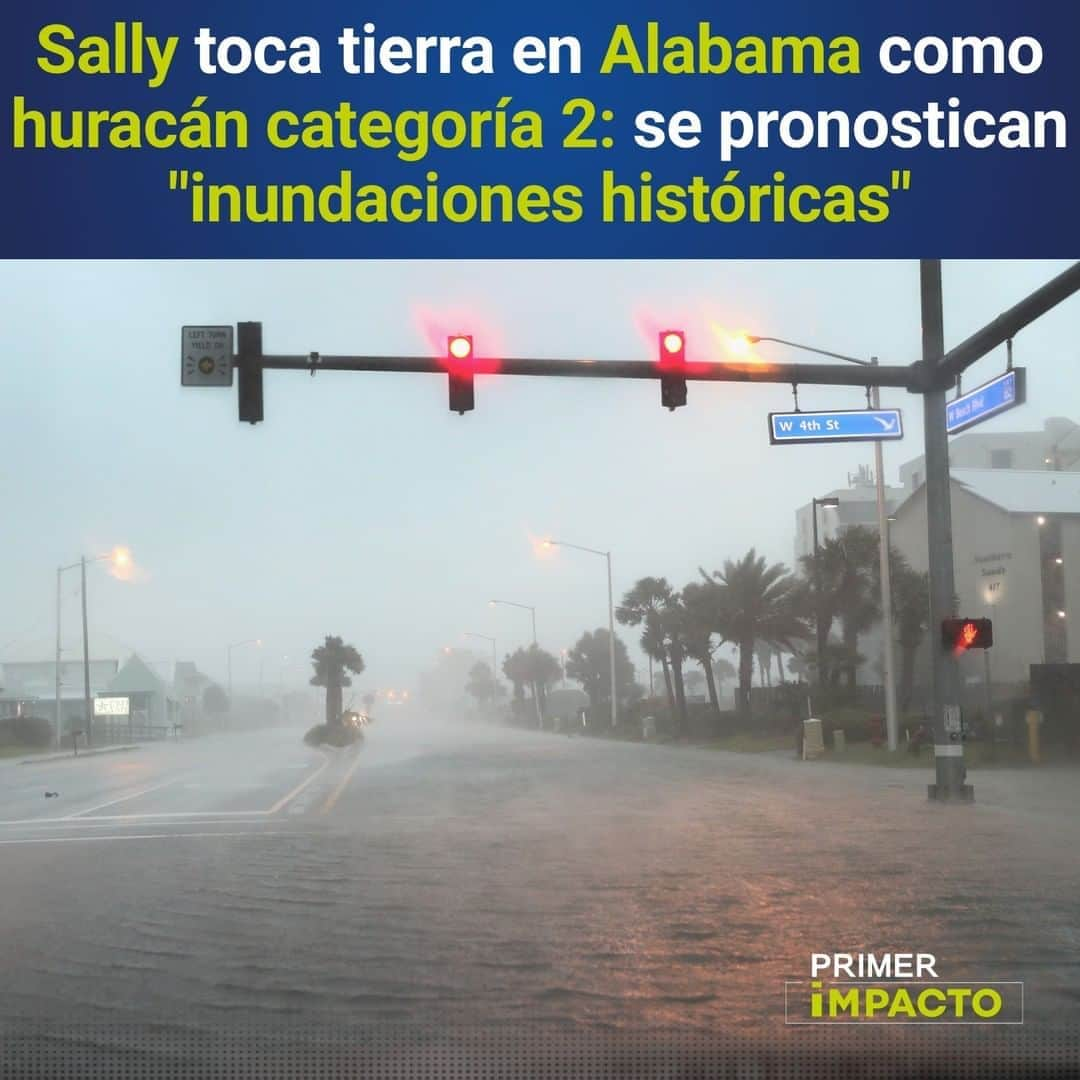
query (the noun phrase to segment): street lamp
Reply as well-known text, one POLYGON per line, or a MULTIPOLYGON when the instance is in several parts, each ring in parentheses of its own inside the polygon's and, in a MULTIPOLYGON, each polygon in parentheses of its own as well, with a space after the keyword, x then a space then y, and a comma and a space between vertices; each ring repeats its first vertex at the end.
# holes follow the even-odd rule
POLYGON ((532 629, 532 644, 537 645, 536 624, 536 610, 535 606, 510 601, 500 600, 489 600, 489 606, 493 607, 498 605, 515 607, 520 609, 527 610, 531 613, 532 629))
POLYGON ((547 539, 542 544, 548 548, 559 546, 581 551, 603 557, 606 561, 607 573, 609 637, 610 692, 611 698, 611 727, 617 726, 616 650, 615 645, 613 588, 611 552, 562 541, 547 539))
POLYGON ((122 570, 131 564, 131 553, 126 547, 117 547, 108 552, 91 558, 81 557, 78 562, 58 567, 56 573, 56 633, 55 656, 55 711, 56 745, 60 749, 62 734, 61 686, 61 589, 63 572, 77 568, 81 570, 81 599, 83 642, 83 673, 86 746, 91 746, 93 710, 90 694, 86 571, 87 565, 99 562, 110 562, 115 570, 122 570))
MULTIPOLYGON (((890 751, 896 751, 898 743, 898 728, 896 708, 891 580, 882 445, 881 440, 874 440, 877 513, 879 537, 879 553, 882 620, 883 628, 885 711, 887 742, 890 751)), ((747 335, 745 339, 748 343, 770 342, 862 366, 874 367, 878 365, 878 357, 864 359, 770 336, 747 335)), ((878 386, 869 389, 869 404, 872 409, 880 409, 880 394, 878 386)), ((820 662, 820 641, 819 637, 819 666, 820 662)))
POLYGON ((247 639, 227 645, 227 679, 229 703, 230 711, 232 707, 233 684, 232 677, 232 651, 237 648, 252 644, 261 647, 262 643, 262 639, 257 638, 255 639, 247 639))
MULTIPOLYGON (((498 605, 515 607, 521 609, 529 611, 531 615, 532 625, 532 640, 533 646, 537 646, 536 623, 536 611, 535 606, 510 601, 500 600, 489 600, 489 606, 494 607, 498 605)), ((538 727, 543 728, 543 717, 538 697, 534 699, 538 727)))
POLYGON ((470 632, 465 632, 464 636, 487 641, 490 645, 491 649, 491 661, 493 685, 493 696, 492 701, 493 707, 497 705, 497 693, 498 687, 497 666, 497 642, 495 637, 478 633, 470 632))

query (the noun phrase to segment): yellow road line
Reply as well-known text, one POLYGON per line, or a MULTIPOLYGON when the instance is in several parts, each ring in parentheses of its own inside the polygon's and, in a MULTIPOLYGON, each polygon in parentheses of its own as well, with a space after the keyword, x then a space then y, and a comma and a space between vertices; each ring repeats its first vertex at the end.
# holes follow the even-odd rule
POLYGON ((361 756, 357 754, 356 759, 337 786, 324 803, 320 809, 320 813, 324 815, 328 813, 333 807, 347 786, 361 761, 361 756))
POLYGON ((279 811, 296 797, 326 769, 330 763, 331 758, 326 755, 323 764, 314 772, 306 778, 291 791, 284 796, 268 810, 264 812, 269 815, 273 815, 279 811))

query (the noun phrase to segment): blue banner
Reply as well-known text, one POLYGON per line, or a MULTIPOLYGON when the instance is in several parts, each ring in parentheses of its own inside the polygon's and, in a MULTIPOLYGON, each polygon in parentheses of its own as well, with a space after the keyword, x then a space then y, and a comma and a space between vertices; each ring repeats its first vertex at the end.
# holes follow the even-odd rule
POLYGON ((1013 369, 948 403, 946 414, 946 428, 948 434, 955 434, 1023 403, 1026 398, 1025 369, 1013 369))
POLYGON ((789 412, 769 414, 770 441, 775 444, 859 441, 875 441, 903 439, 902 415, 899 409, 880 409, 876 410, 848 410, 829 412, 789 412))
POLYGON ((0 255, 10 257, 635 257, 904 257, 1073 256, 1080 241, 1080 216, 1073 212, 1080 173, 1069 126, 1077 116, 1080 7, 1051 0, 876 5, 854 0, 727 6, 688 0, 522 5, 436 2, 298 5, 280 0, 162 4, 46 0, 9 7, 4 18, 0 255))

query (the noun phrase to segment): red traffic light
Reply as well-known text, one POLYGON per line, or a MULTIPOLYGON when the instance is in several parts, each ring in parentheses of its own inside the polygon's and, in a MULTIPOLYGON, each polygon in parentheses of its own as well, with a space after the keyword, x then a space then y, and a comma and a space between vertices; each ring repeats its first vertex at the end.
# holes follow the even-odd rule
POLYGON ((677 372, 685 370, 686 358, 686 344, 685 333, 680 330, 666 330, 659 333, 659 359, 662 405, 670 410, 686 405, 687 397, 686 378, 677 372))
POLYGON ((685 335, 683 331, 675 330, 666 330, 659 333, 660 363, 665 366, 678 365, 685 363, 685 335))
POLYGON ((473 371, 474 348, 472 335, 457 334, 449 337, 447 341, 447 361, 449 384, 449 409, 460 414, 474 410, 475 402, 473 371))
POLYGON ((944 647, 958 653, 973 649, 985 649, 993 646, 993 633, 991 620, 986 618, 947 618, 942 622, 942 642, 944 647))

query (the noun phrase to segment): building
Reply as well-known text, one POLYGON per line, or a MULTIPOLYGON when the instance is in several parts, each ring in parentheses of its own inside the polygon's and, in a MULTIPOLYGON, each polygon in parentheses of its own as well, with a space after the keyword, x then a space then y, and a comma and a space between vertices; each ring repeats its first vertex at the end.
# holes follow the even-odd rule
MULTIPOLYGON (((972 431, 952 438, 949 446, 950 468, 1072 471, 1080 470, 1080 425, 1064 418, 1051 418, 1046 421, 1041 431, 986 432, 972 431)), ((911 494, 925 482, 925 456, 920 456, 901 466, 899 471, 905 497, 911 494)))
MULTIPOLYGON (((176 706, 163 680, 137 655, 133 654, 111 680, 100 696, 105 697, 126 697, 128 701, 128 714, 122 725, 132 730, 162 734, 176 721, 176 706)), ((95 729, 108 723, 104 717, 95 721, 95 729)))
MULTIPOLYGON (((994 645, 989 656, 994 682, 1020 685, 1028 681, 1030 664, 1080 662, 1080 471, 1051 469, 1044 461, 1040 469, 953 467, 951 494, 955 580, 960 616, 991 616, 994 624, 994 645)), ((928 568, 925 484, 920 484, 897 509, 890 530, 890 541, 918 571, 928 568)), ((968 655, 962 662, 967 681, 982 681, 984 658, 968 655)), ((1010 446, 970 443, 983 458, 1010 446)), ((925 657, 921 657, 916 681, 926 681, 925 657)), ((1080 460, 1080 432, 1074 442, 1080 460)), ((1023 451, 1037 454, 1041 443, 1023 451)), ((1021 439, 1010 448, 1020 451, 1021 439)))
MULTIPOLYGON (((862 465, 855 474, 849 474, 847 487, 823 493, 818 499, 837 499, 838 505, 834 508, 817 508, 819 542, 835 538, 852 526, 860 525, 876 531, 878 521, 876 484, 873 472, 868 466, 862 465)), ((808 503, 796 509, 796 529, 794 545, 794 567, 801 571, 803 558, 813 555, 813 503, 808 503)), ((886 513, 891 514, 900 501, 911 493, 901 488, 885 486, 886 513)))
MULTIPOLYGON (((16 708, 23 714, 43 717, 55 725, 56 717, 56 663, 50 661, 4 662, 0 678, 7 709, 16 708)), ((62 732, 85 728, 86 706, 84 686, 84 668, 81 660, 61 661, 60 707, 62 732)), ((91 698, 104 691, 117 673, 119 665, 117 660, 91 660, 89 666, 91 698)))

